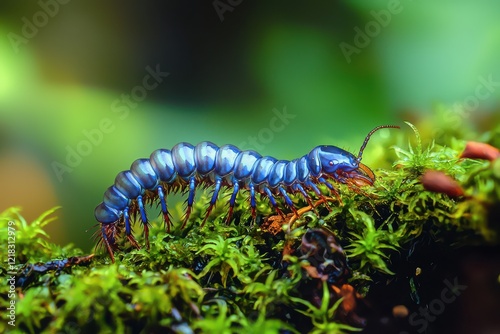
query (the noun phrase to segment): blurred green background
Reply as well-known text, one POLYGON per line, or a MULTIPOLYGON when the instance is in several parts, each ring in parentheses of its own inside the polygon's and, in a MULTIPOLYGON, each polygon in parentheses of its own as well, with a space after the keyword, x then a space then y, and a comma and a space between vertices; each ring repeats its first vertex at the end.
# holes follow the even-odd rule
MULTIPOLYGON (((72 242, 86 250, 92 247, 90 228, 94 225, 93 211, 117 173, 129 167, 133 160, 148 156, 156 148, 169 148, 181 141, 196 143, 207 139, 220 145, 230 143, 256 149, 262 154, 284 159, 299 157, 320 143, 336 145, 356 153, 366 133, 380 124, 403 124, 402 120, 435 119, 432 114, 439 110, 441 123, 430 121, 427 125, 435 131, 440 127, 460 127, 498 112, 500 92, 500 1, 320 1, 255 2, 245 1, 71 1, 41 0, 37 1, 2 1, 0 7, 0 210, 13 205, 21 205, 28 221, 52 207, 60 204, 59 219, 48 227, 52 240, 61 244, 72 242), (147 76, 157 69, 163 73, 158 82, 147 76), (286 112, 288 118, 278 118, 286 112)), ((385 164, 377 158, 384 148, 376 143, 393 131, 378 133, 366 150, 363 162, 375 168, 385 164)))

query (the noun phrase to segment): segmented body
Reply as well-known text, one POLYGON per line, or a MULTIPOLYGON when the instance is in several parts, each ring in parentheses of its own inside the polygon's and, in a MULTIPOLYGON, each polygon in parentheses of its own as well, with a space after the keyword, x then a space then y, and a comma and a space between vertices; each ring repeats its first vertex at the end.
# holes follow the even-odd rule
POLYGON ((232 145, 218 146, 208 141, 202 142, 195 146, 187 143, 179 143, 170 150, 160 149, 154 151, 148 159, 138 159, 132 163, 130 170, 122 171, 116 176, 115 183, 105 191, 103 202, 96 207, 95 216, 101 227, 102 240, 113 260, 113 252, 118 225, 124 225, 127 238, 135 247, 139 248, 131 229, 131 217, 139 215, 147 241, 149 232, 145 204, 158 200, 167 230, 170 231, 171 221, 167 206, 166 194, 180 190, 187 190, 188 194, 186 211, 182 228, 189 219, 195 196, 195 191, 198 186, 213 186, 213 193, 204 218, 203 225, 216 203, 221 188, 228 187, 233 189, 229 202, 227 221, 230 221, 238 192, 245 188, 250 194, 250 205, 255 219, 256 193, 266 196, 277 212, 282 214, 275 197, 280 197, 293 212, 297 212, 289 196, 290 193, 300 193, 312 207, 311 192, 323 200, 324 198, 317 184, 325 184, 338 198, 338 194, 333 184, 337 182, 347 184, 355 189, 363 185, 372 185, 375 178, 373 172, 361 162, 362 153, 371 135, 379 129, 398 126, 379 126, 372 130, 367 136, 357 157, 346 151, 334 146, 318 146, 302 157, 289 161, 261 155, 253 150, 242 151, 232 145))

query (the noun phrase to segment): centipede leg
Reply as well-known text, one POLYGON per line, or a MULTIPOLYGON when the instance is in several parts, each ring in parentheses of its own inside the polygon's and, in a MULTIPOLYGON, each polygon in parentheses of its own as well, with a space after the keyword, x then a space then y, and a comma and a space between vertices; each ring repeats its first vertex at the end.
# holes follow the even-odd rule
POLYGON ((298 214, 296 209, 292 201, 288 195, 288 193, 281 187, 278 188, 281 194, 285 200, 285 202, 287 205, 293 212, 296 216, 298 214))
POLYGON ((105 224, 101 224, 101 229, 102 239, 107 250, 113 263, 115 262, 113 251, 111 246, 109 242, 106 230, 105 224))
POLYGON ((284 218, 285 218, 285 216, 281 210, 280 210, 276 201, 269 188, 265 187, 263 189, 277 213, 284 218))
POLYGON ((213 192, 209 206, 206 211, 205 216, 201 225, 201 229, 203 227, 212 210, 216 203, 221 186, 221 178, 217 177, 215 181, 214 191, 213 192))
POLYGON ((145 209, 144 207, 143 200, 142 196, 141 195, 137 197, 137 200, 141 217, 142 225, 143 223, 144 234, 146 242, 146 246, 148 250, 150 248, 149 239, 149 224, 145 209))
POLYGON ((123 212, 123 214, 125 225, 125 231, 127 236, 129 236, 131 233, 131 227, 129 213, 129 207, 126 207, 123 212))
POLYGON ((316 206, 315 208, 311 198, 300 184, 296 183, 298 184, 293 185, 293 190, 298 191, 296 190, 300 191, 303 196, 307 202, 309 206, 313 208, 314 212, 317 214, 316 206))
POLYGON ((331 210, 331 209, 328 204, 325 197, 321 192, 317 186, 309 179, 305 182, 305 185, 313 190, 319 198, 323 200, 325 204, 325 206, 330 212, 331 210))
POLYGON ((239 185, 236 181, 233 186, 233 192, 230 199, 229 204, 229 210, 228 215, 226 220, 226 224, 229 224, 233 213, 233 210, 235 203, 236 196, 239 190, 239 185))
POLYGON ((170 233, 171 222, 170 219, 170 214, 168 211, 167 205, 164 194, 163 188, 162 186, 158 186, 157 190, 160 201, 162 213, 163 215, 165 227, 167 231, 167 233, 170 233))
POLYGON ((133 235, 131 229, 130 218, 129 213, 129 209, 128 207, 124 209, 123 214, 124 219, 125 223, 126 234, 127 238, 129 241, 135 248, 140 249, 140 247, 133 235))
POLYGON ((338 193, 331 183, 327 182, 327 180, 322 177, 318 178, 318 182, 319 181, 326 185, 334 195, 337 200, 342 204, 342 201, 338 193))
POLYGON ((191 177, 189 180, 189 193, 187 201, 187 207, 185 215, 183 224, 181 227, 182 230, 185 227, 190 216, 193 204, 194 203, 195 191, 196 184, 195 177, 191 177))
POLYGON ((255 192, 255 188, 253 183, 250 183, 249 186, 250 194, 250 198, 251 212, 253 220, 255 221, 256 217, 256 203, 255 192))

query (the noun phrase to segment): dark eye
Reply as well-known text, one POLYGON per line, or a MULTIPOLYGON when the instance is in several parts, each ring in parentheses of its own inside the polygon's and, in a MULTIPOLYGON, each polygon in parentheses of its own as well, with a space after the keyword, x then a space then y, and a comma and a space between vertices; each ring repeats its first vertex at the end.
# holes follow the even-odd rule
POLYGON ((332 160, 333 161, 329 161, 329 165, 332 166, 334 165, 334 161, 332 160))

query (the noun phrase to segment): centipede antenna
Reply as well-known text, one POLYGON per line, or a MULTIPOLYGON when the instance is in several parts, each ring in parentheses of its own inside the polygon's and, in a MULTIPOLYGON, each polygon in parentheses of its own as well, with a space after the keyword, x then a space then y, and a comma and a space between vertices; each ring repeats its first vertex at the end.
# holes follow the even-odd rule
POLYGON ((400 126, 394 125, 382 125, 376 127, 368 133, 360 149, 357 160, 359 161, 357 162, 361 161, 363 152, 370 138, 373 134, 375 132, 381 129, 386 128, 400 128, 400 126))

